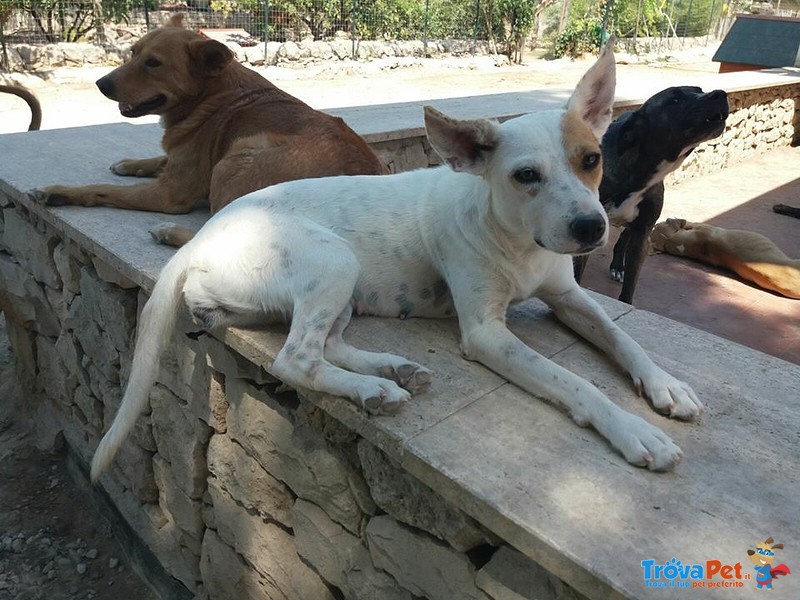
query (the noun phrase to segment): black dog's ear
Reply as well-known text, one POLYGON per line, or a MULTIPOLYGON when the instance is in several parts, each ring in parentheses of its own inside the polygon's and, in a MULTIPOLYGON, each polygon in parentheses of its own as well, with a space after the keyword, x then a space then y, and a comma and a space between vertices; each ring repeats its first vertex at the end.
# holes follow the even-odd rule
POLYGON ((223 44, 215 40, 198 39, 191 44, 189 51, 194 65, 202 71, 205 76, 212 77, 218 75, 234 58, 233 52, 223 44))
POLYGON ((635 113, 631 113, 622 118, 617 137, 617 149, 618 155, 621 155, 639 144, 645 134, 645 126, 644 119, 639 116, 635 113))

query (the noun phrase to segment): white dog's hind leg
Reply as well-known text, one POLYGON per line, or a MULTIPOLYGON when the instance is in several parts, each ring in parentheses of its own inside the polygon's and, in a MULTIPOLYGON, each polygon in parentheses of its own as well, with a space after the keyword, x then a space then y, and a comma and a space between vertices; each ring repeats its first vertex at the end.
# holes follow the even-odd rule
MULTIPOLYGON (((410 399, 410 394, 395 383, 383 378, 351 372, 331 364, 324 356, 325 343, 336 320, 344 311, 348 311, 360 268, 357 258, 345 242, 331 233, 327 239, 329 244, 324 255, 318 251, 319 246, 309 236, 308 243, 291 246, 291 274, 285 282, 294 301, 290 331, 286 342, 273 363, 272 373, 291 386, 305 388, 348 398, 373 414, 393 414, 410 399)), ((317 231, 310 233, 318 237, 325 234, 317 231)))
POLYGON ((349 323, 352 313, 352 304, 348 304, 344 311, 340 314, 333 326, 326 342, 325 351, 325 357, 335 364, 351 371, 368 375, 374 375, 394 381, 403 388, 415 395, 423 392, 429 387, 433 373, 420 365, 402 357, 388 353, 382 353, 370 352, 358 349, 346 343, 343 338, 343 333, 349 323))

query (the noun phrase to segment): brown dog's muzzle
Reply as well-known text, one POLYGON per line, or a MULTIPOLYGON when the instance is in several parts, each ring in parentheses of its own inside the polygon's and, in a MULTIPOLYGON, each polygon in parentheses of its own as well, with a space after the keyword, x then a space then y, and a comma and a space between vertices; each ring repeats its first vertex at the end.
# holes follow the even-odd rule
POLYGON ((103 95, 113 100, 116 100, 115 96, 115 85, 113 80, 109 74, 95 81, 97 86, 103 95))

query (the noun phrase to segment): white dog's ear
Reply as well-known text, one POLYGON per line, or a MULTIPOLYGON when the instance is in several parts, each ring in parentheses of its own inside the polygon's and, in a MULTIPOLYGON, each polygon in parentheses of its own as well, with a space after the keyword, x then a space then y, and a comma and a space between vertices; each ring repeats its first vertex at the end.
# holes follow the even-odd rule
POLYGON ((496 147, 498 139, 498 127, 496 122, 488 120, 457 120, 449 117, 429 106, 424 106, 425 125, 428 139, 439 156, 456 172, 466 172, 478 175, 483 175, 490 154, 496 147))
POLYGON ((593 66, 586 72, 578 84, 567 104, 567 110, 577 112, 600 140, 611 122, 615 91, 616 79, 615 60, 613 52, 614 45, 616 40, 613 36, 607 43, 600 56, 593 66))

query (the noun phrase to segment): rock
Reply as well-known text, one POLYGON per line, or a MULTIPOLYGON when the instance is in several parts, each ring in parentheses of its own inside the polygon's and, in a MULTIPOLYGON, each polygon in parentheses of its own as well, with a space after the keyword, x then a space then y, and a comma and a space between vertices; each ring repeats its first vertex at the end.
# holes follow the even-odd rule
POLYGON ((87 565, 84 563, 78 563, 76 567, 77 572, 82 575, 86 573, 87 569, 87 565))
POLYGON ((41 286, 31 276, 27 270, 3 254, 0 258, 0 308, 6 315, 8 321, 17 323, 25 326, 31 330, 49 337, 56 337, 60 334, 61 326, 58 318, 41 286))
POLYGON ((297 552, 321 574, 324 579, 340 588, 348 600, 411 600, 411 594, 399 587, 393 578, 373 566, 369 553, 359 538, 349 533, 341 526, 333 521, 317 506, 298 498, 293 508, 293 528, 297 552))
POLYGON ((517 551, 507 546, 501 546, 484 567, 479 570, 476 576, 475 583, 495 600, 586 600, 585 596, 575 591, 542 567, 517 551))
POLYGON ((159 490, 159 505, 181 531, 191 538, 196 541, 196 549, 199 555, 200 544, 202 540, 205 527, 202 517, 202 501, 194 500, 187 496, 176 484, 170 464, 166 462, 161 455, 157 454, 153 458, 153 470, 155 481, 159 490))
POLYGON ((41 235, 31 223, 15 210, 4 210, 5 223, 2 242, 25 270, 32 275, 34 279, 54 289, 61 289, 61 280, 52 257, 52 250, 58 242, 54 236, 41 235))
POLYGON ((206 449, 212 430, 200 421, 187 412, 186 404, 164 387, 157 384, 150 393, 152 431, 159 453, 170 463, 172 474, 178 487, 191 499, 200 499, 206 486, 207 470, 206 449))
POLYGON ((293 493, 318 505, 333 519, 353 533, 359 532, 362 514, 351 488, 351 478, 360 476, 338 449, 321 438, 306 425, 295 425, 279 411, 269 405, 269 397, 244 382, 229 379, 226 383, 227 396, 230 403, 227 420, 229 436, 238 443, 270 474, 287 485, 293 493))
MULTIPOLYGON (((212 498, 217 528, 220 539, 231 547, 267 579, 268 599, 273 600, 294 600, 300 598, 307 598, 333 600, 333 597, 317 574, 301 561, 296 552, 293 536, 282 528, 263 520, 256 515, 251 514, 220 487, 211 484, 208 489, 212 498)), ((201 573, 204 562, 201 556, 201 573)))
POLYGON ((462 512, 448 505, 439 495, 398 466, 379 449, 362 438, 358 444, 358 453, 367 482, 373 499, 378 506, 399 521, 426 531, 449 543, 454 549, 463 552, 487 541, 487 537, 475 522, 462 512))
POLYGON ((119 559, 114 557, 110 557, 108 563, 108 568, 111 569, 115 569, 119 564, 119 559))
POLYGON ((457 552, 423 533, 400 524, 387 514, 370 519, 366 531, 369 548, 374 564, 391 574, 401 586, 415 595, 426 597, 432 600, 489 600, 488 596, 474 584, 474 568, 465 554, 457 552))
POLYGON ((137 308, 137 295, 135 290, 125 290, 115 285, 97 279, 96 274, 89 266, 81 269, 80 287, 81 295, 87 311, 102 328, 118 352, 128 350, 131 344, 135 327, 137 308))
POLYGON ((237 444, 224 435, 213 435, 209 443, 207 457, 209 470, 216 478, 215 484, 221 486, 239 503, 249 510, 254 510, 264 518, 282 523, 288 527, 292 527, 291 511, 294 500, 292 493, 285 485, 266 472, 256 460, 251 457, 237 444))

